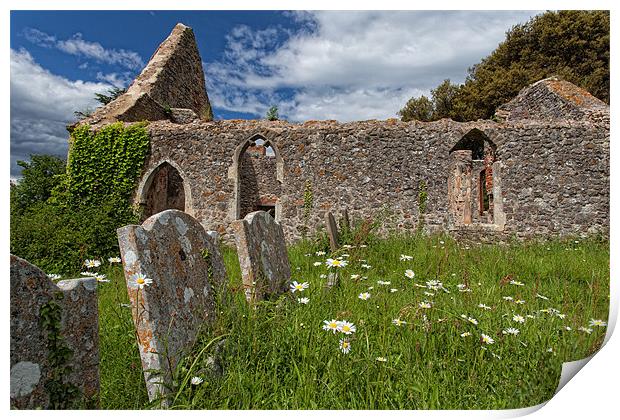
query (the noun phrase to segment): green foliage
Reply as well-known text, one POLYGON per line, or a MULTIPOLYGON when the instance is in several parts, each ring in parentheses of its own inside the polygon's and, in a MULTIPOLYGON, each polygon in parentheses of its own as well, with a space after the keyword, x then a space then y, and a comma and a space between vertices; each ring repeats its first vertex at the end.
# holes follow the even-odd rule
POLYGON ((122 88, 114 87, 107 91, 108 95, 100 93, 95 93, 95 99, 99 102, 104 105, 106 105, 114 100, 118 97, 126 92, 126 88, 122 88))
MULTIPOLYGON (((444 81, 433 93, 444 100, 433 100, 433 114, 431 120, 448 117, 458 121, 468 121, 491 118, 498 107, 514 98, 522 88, 541 79, 556 75, 581 87, 609 104, 609 62, 610 18, 609 11, 548 11, 536 16, 526 23, 514 26, 507 32, 505 40, 488 56, 470 68, 465 83, 459 86, 448 84, 444 81)), ((400 113, 404 121, 415 119, 426 121, 428 105, 418 97, 417 102, 410 100, 400 113)))
MULTIPOLYGON (((149 138, 143 123, 125 127, 122 123, 114 123, 94 133, 86 126, 79 126, 73 132, 70 141, 70 155, 65 176, 55 175, 54 182, 46 185, 42 197, 49 195, 48 201, 40 201, 25 205, 18 199, 21 195, 11 192, 11 252, 50 272, 67 273, 78 271, 85 258, 104 258, 118 254, 116 229, 124 225, 138 222, 139 216, 130 205, 132 193, 141 171, 149 149, 149 138)), ((39 178, 30 176, 19 181, 12 191, 35 190, 31 185, 40 185, 31 180, 39 178)), ((37 166, 43 160, 37 159, 37 166)))
POLYGON ((44 202, 48 200, 52 194, 52 190, 60 184, 65 173, 66 168, 66 164, 65 160, 59 157, 51 155, 30 155, 30 162, 20 161, 16 163, 23 168, 21 173, 22 177, 19 181, 11 186, 11 194, 16 205, 11 209, 22 210, 39 202, 44 202))
POLYGON ((48 360, 51 374, 44 385, 50 399, 50 407, 54 409, 64 409, 71 408, 73 403, 79 394, 78 388, 67 381, 67 375, 71 373, 71 368, 67 364, 71 359, 73 352, 67 345, 61 333, 62 307, 59 302, 63 299, 63 293, 59 292, 54 298, 40 308, 40 321, 41 327, 47 332, 47 340, 48 360))
POLYGON ((397 113, 401 116, 402 121, 409 121, 413 120, 424 121, 431 121, 433 117, 434 106, 432 101, 424 95, 420 96, 422 97, 409 99, 404 108, 397 113))
POLYGON ((275 121, 279 119, 278 111, 278 107, 274 105, 275 106, 271 106, 267 112, 266 116, 265 118, 270 121, 275 121))

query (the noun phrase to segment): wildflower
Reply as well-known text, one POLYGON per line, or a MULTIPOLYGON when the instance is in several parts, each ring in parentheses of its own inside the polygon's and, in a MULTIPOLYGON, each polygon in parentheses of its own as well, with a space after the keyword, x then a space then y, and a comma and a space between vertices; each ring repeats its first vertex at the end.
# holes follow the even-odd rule
POLYGON ((358 246, 361 248, 365 248, 368 246, 364 244, 362 244, 358 246))
POLYGON ((323 256, 327 254, 323 251, 318 251, 314 254, 317 256, 323 256))
POLYGON ((514 280, 511 280, 509 283, 513 285, 522 286, 524 286, 524 283, 514 280))
POLYGON ((566 331, 570 331, 573 329, 569 326, 565 326, 564 328, 566 331))
MULTIPOLYGON (((344 257, 348 258, 350 255, 351 254, 344 253, 343 252, 342 257, 344 257)), ((341 259, 341 257, 338 258, 341 259)))
POLYGON ((439 242, 442 246, 445 242, 443 240, 440 240, 439 242))
POLYGON ((443 289, 443 283, 437 280, 431 280, 426 282, 426 286, 428 289, 437 291, 441 289, 443 289))
POLYGON ((48 278, 53 281, 59 280, 62 276, 58 274, 47 274, 48 278))
POLYGON ((465 284, 457 284, 456 288, 457 287, 460 291, 461 290, 467 289, 467 285, 465 284))
POLYGON ((475 319, 471 317, 468 317, 467 320, 473 324, 476 325, 478 325, 478 321, 475 319))
POLYGON ((549 300, 549 298, 540 294, 537 294, 536 297, 537 297, 544 300, 549 300))
POLYGON ((203 381, 203 379, 199 377, 196 376, 191 378, 191 384, 194 385, 198 385, 202 383, 203 381))
POLYGON ((513 297, 509 296, 503 296, 503 299, 507 301, 512 301, 514 300, 513 297))
POLYGON ((405 324, 407 324, 407 322, 398 318, 392 320, 392 324, 396 326, 401 326, 405 324))
POLYGON ((520 331, 518 329, 511 327, 508 328, 502 331, 503 334, 506 335, 518 335, 520 331))
POLYGON ((589 325, 590 327, 594 326, 599 327, 603 327, 607 326, 607 323, 601 320, 598 320, 592 319, 589 321, 589 325))
POLYGON ((486 310, 491 310, 491 307, 488 306, 482 303, 478 304, 478 307, 486 310))
POLYGON ((481 342, 485 344, 492 344, 494 343, 494 339, 493 339, 489 336, 485 334, 481 334, 481 342))
POLYGON ((371 296, 372 295, 368 292, 363 292, 358 295, 358 298, 364 300, 368 300, 371 296))
POLYGON ((152 279, 146 277, 146 275, 139 273, 140 274, 135 274, 129 284, 132 288, 139 288, 143 290, 144 286, 150 285, 153 281, 152 279))
POLYGON ((345 244, 344 246, 343 244, 343 248, 347 249, 351 249, 352 247, 352 245, 345 244))
POLYGON ((333 259, 329 258, 326 262, 326 265, 331 268, 333 267, 338 268, 345 267, 348 263, 349 262, 337 259, 333 259))
POLYGON ((96 276, 95 277, 98 282, 110 282, 110 280, 106 278, 106 275, 104 274, 99 274, 96 276))
POLYGON ((121 263, 121 258, 119 257, 112 257, 108 258, 109 263, 121 263))
POLYGON ((328 277, 327 276, 326 274, 325 274, 321 274, 319 277, 323 279, 328 277))
POLYGON ((462 337, 467 337, 473 335, 469 332, 463 332, 463 333, 459 335, 462 337))
POLYGON ((516 305, 517 304, 521 304, 519 305, 525 304, 525 301, 523 300, 515 300, 516 305))
POLYGON ((331 321, 323 320, 324 324, 322 328, 327 331, 331 331, 335 334, 338 330, 339 326, 339 321, 332 319, 331 321))
POLYGON ((79 273, 82 275, 91 277, 95 277, 99 274, 95 272, 86 271, 79 273))
POLYGON ((429 302, 424 301, 419 303, 419 307, 423 309, 430 309, 432 306, 433 305, 429 302))
POLYGON ((359 278, 361 276, 358 274, 353 274, 349 277, 354 280, 359 278))
POLYGON ((519 323, 523 323, 525 322, 525 318, 522 316, 517 314, 513 316, 512 320, 519 323))
POLYGON ((377 356, 376 361, 383 362, 387 362, 387 358, 383 357, 378 357, 377 356))
POLYGON ((390 293, 394 293, 398 291, 399 290, 395 288, 391 288, 390 291, 390 293))
POLYGON ((417 283, 414 283, 414 286, 416 287, 423 288, 427 288, 425 287, 427 286, 423 285, 417 283))
POLYGON ((431 292, 425 291, 424 294, 428 296, 434 296, 435 294, 431 292))
POLYGON ((349 322, 345 320, 344 320, 339 323, 339 325, 338 330, 343 333, 349 335, 355 332, 356 332, 356 326, 352 323, 349 322))
POLYGON ((298 298, 297 301, 302 304, 307 304, 309 302, 309 298, 305 297, 301 298, 298 298))
POLYGON ((405 271, 405 276, 411 279, 415 276, 415 272, 414 274, 413 270, 409 269, 405 271))
POLYGON ((362 264, 361 267, 366 269, 370 269, 371 267, 371 265, 366 264, 362 264))
POLYGON ((315 263, 314 261, 313 266, 317 267, 322 265, 323 263, 319 261, 316 262, 315 263))
POLYGON ((84 265, 88 268, 95 268, 100 266, 101 264, 102 263, 98 260, 93 260, 87 259, 86 261, 85 259, 84 265))
POLYGON ((377 284, 382 285, 389 285, 392 283, 389 281, 385 281, 379 280, 378 279, 377 284))
POLYGON ((350 350, 350 345, 351 347, 350 341, 346 339, 341 339, 339 342, 340 350, 341 350, 343 354, 348 354, 350 350))
POLYGON ((293 281, 291 285, 290 284, 290 289, 293 293, 298 291, 301 292, 308 288, 309 287, 309 283, 308 282, 298 283, 297 281, 293 281))
POLYGON ((402 254, 400 256, 400 261, 409 261, 413 259, 413 257, 411 256, 406 255, 402 254))
POLYGON ((591 329, 593 328, 579 327, 578 330, 585 332, 588 334, 591 334, 593 330, 591 329))
POLYGON ((547 349, 547 352, 552 353, 554 353, 553 348, 551 347, 547 349))

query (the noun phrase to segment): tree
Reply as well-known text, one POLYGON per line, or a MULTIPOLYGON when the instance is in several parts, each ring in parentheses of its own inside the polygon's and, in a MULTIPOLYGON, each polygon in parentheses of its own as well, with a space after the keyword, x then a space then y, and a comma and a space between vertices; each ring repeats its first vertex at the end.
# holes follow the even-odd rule
POLYGON ((556 75, 588 91, 593 95, 608 103, 610 88, 609 68, 610 16, 608 11, 550 11, 534 17, 526 23, 514 26, 506 34, 506 38, 490 55, 468 69, 468 74, 463 85, 446 85, 446 80, 433 91, 434 120, 447 117, 460 121, 466 121, 491 118, 498 107, 514 98, 521 89, 539 80, 556 75))
POLYGON ((413 120, 424 121, 431 121, 433 116, 433 103, 426 96, 422 95, 421 97, 417 98, 412 98, 406 103, 405 107, 398 112, 401 117, 402 121, 409 121, 413 120))
POLYGON ((66 171, 66 161, 57 156, 49 155, 30 155, 31 162, 21 161, 17 161, 17 164, 22 167, 22 178, 11 186, 11 210, 20 211, 29 207, 35 204, 45 202, 51 195, 54 188, 59 185, 66 171))
POLYGON ((101 103, 101 104, 106 105, 117 98, 118 97, 126 92, 126 88, 122 88, 114 87, 107 91, 108 95, 100 93, 95 93, 95 99, 101 103))
POLYGON ((275 121, 279 119, 278 111, 278 107, 274 105, 275 106, 271 106, 267 112, 266 117, 267 120, 271 121, 275 121))

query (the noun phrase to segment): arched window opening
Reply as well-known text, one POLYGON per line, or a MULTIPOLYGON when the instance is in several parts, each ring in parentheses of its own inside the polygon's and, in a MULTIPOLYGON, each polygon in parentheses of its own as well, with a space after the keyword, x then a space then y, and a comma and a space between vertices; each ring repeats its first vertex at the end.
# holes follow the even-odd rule
POLYGON ((184 182, 178 170, 173 166, 167 162, 163 162, 151 173, 147 182, 148 189, 144 197, 143 208, 143 220, 159 212, 170 209, 175 209, 185 211, 185 197, 184 182))
POLYGON ((278 200, 281 193, 281 186, 278 176, 278 156, 275 147, 267 140, 261 136, 255 136, 248 140, 242 149, 238 159, 238 194, 237 198, 238 212, 238 218, 242 218, 249 213, 260 210, 265 211, 275 218, 278 200))

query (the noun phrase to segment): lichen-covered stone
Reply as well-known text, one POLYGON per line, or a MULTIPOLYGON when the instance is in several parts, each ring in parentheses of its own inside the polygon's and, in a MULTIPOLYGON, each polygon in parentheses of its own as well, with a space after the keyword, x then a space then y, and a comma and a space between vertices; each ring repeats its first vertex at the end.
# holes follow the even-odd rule
POLYGON ((10 379, 11 406, 18 409, 50 408, 51 402, 58 398, 44 387, 62 370, 67 373, 55 377, 63 384, 77 389, 77 393, 72 401, 61 401, 68 409, 73 404, 96 403, 99 390, 99 358, 97 284, 94 278, 67 280, 54 284, 42 270, 18 257, 11 255, 10 279, 11 283, 11 374, 10 379), (60 336, 55 342, 57 346, 66 347, 71 353, 68 361, 59 365, 54 363, 50 348, 49 328, 43 323, 42 310, 49 307, 51 301, 60 305, 60 336))
POLYGON ((232 222, 244 287, 248 301, 255 301, 278 295, 286 291, 289 283, 291 274, 284 235, 281 225, 274 220, 269 214, 263 211, 257 211, 249 214, 243 219, 232 222))
POLYGON ((201 327, 215 319, 215 286, 223 284, 226 278, 225 266, 214 236, 206 232, 200 223, 186 213, 176 210, 166 210, 147 219, 141 226, 133 225, 122 227, 117 231, 129 296, 149 398, 164 397, 170 390, 170 369, 174 370, 179 360, 192 345, 201 327), (140 274, 152 279, 152 283, 139 287, 135 282, 135 277, 140 274))

